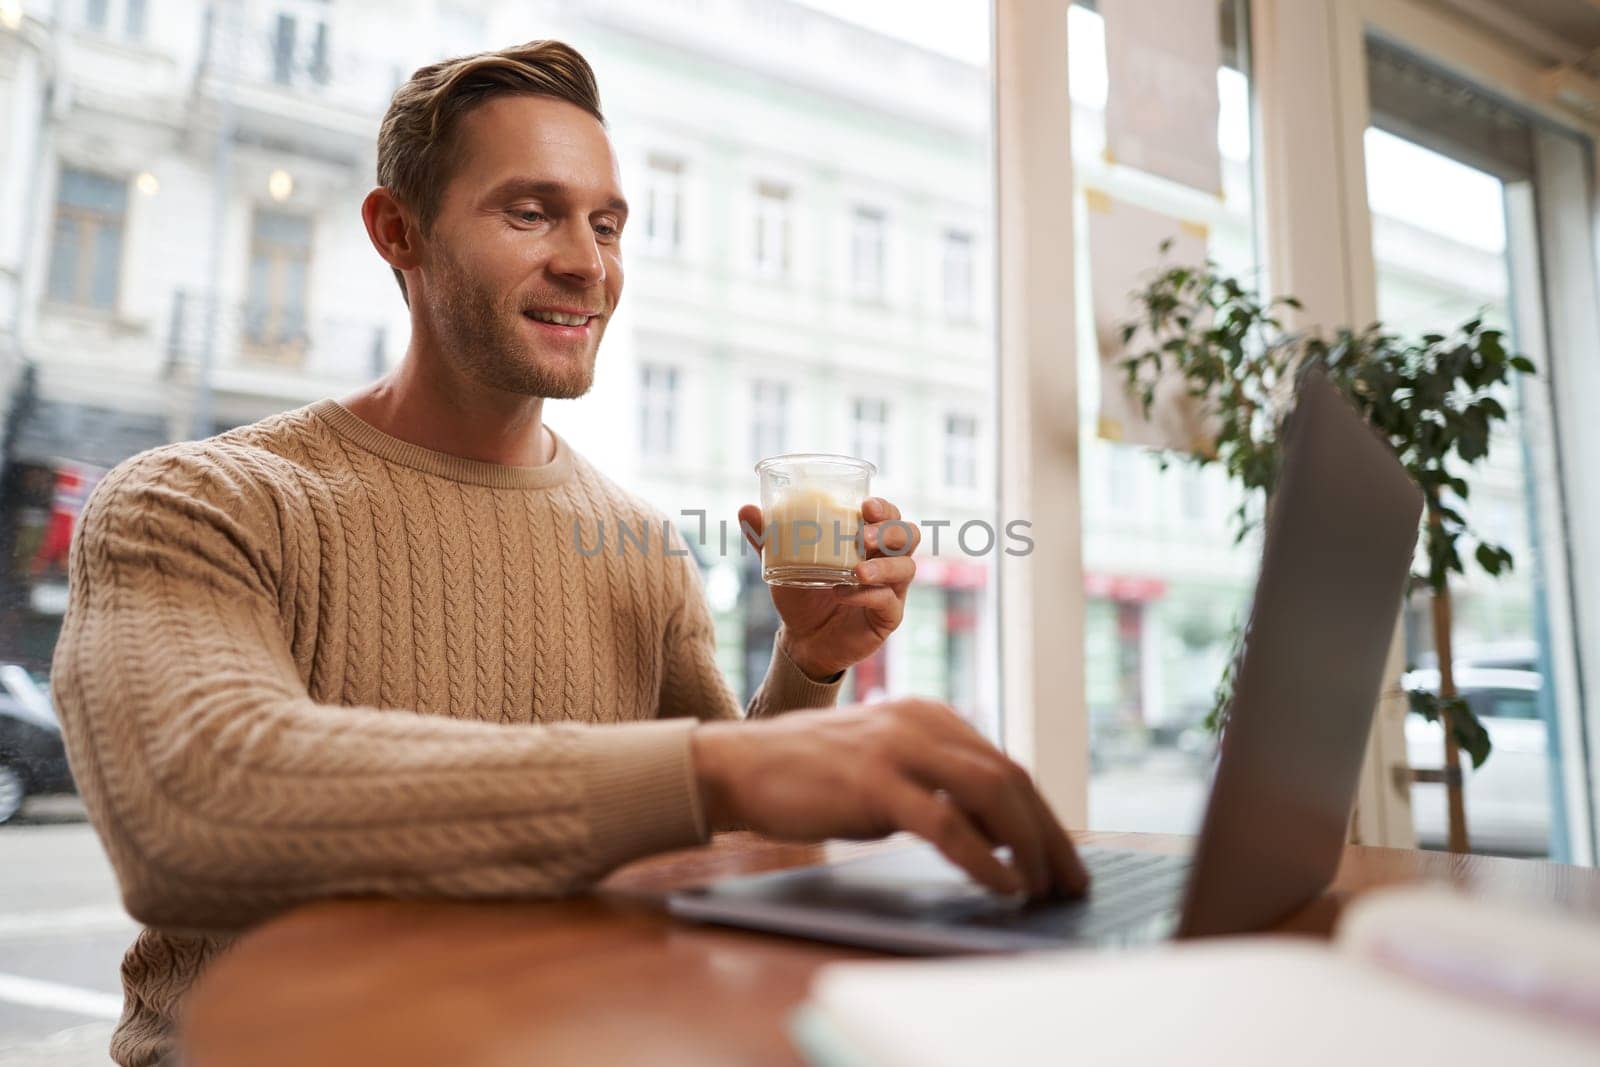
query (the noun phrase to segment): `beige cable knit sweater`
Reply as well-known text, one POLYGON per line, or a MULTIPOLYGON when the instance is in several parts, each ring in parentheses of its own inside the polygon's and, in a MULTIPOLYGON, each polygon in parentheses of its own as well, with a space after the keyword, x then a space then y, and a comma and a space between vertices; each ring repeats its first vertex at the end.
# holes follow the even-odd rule
MULTIPOLYGON (((167 446, 132 458, 104 478, 85 508, 71 556, 71 600, 54 659, 53 684, 75 773, 132 915, 146 926, 124 959, 125 1011, 112 1045, 113 1059, 130 1067, 158 1063, 170 1053, 181 996, 236 932, 301 902, 347 894, 468 897, 553 895, 583 888, 625 860, 706 840, 690 763, 689 734, 696 719, 735 719, 740 711, 714 660, 712 624, 691 559, 662 553, 663 517, 611 483, 558 439, 553 462, 537 468, 502 467, 432 452, 388 436, 329 400, 200 442, 167 446), (616 550, 620 523, 651 523, 650 552, 616 550), (586 557, 572 541, 575 520, 592 551, 598 522, 606 525, 606 551, 586 557)), ((748 715, 832 704, 838 687, 811 682, 778 652, 748 715)))

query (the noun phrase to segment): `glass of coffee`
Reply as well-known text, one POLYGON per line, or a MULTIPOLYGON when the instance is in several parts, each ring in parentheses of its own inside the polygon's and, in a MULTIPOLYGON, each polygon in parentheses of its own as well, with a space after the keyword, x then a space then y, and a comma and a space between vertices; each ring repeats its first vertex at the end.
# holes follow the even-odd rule
POLYGON ((816 588, 859 584, 852 571, 864 554, 861 508, 876 469, 870 462, 842 455, 799 453, 766 458, 756 465, 764 523, 762 546, 763 580, 772 585, 816 588))

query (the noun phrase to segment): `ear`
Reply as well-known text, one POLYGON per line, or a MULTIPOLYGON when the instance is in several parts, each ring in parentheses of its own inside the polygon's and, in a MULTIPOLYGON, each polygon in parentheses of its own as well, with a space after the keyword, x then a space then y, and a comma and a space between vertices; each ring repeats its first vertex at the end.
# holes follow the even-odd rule
POLYGON ((384 260, 397 270, 404 271, 417 267, 420 263, 419 228, 410 210, 385 187, 379 186, 369 192, 362 203, 362 218, 373 246, 384 260))

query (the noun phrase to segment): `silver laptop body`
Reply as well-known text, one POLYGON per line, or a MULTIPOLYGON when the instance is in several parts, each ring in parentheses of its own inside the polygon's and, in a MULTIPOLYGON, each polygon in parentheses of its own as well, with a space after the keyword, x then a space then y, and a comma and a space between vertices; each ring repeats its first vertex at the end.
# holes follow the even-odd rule
POLYGON ((1231 710, 1197 847, 1191 857, 1090 847, 1080 850, 1093 879, 1086 899, 1026 904, 986 892, 927 845, 919 844, 850 862, 739 877, 671 895, 668 909, 685 918, 911 953, 983 952, 1140 943, 1168 936, 1195 937, 1262 930, 1312 900, 1331 880, 1341 853, 1372 716, 1418 533, 1423 497, 1390 450, 1318 371, 1304 375, 1285 439, 1283 466, 1268 518, 1261 566, 1231 710))

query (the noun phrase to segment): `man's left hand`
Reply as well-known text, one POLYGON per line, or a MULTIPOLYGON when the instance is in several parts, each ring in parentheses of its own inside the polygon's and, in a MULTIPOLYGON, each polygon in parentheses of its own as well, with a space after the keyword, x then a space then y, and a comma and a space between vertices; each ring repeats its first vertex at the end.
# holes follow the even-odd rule
MULTIPOLYGON (((899 508, 882 498, 870 497, 863 502, 862 510, 865 557, 853 570, 859 584, 817 589, 770 586, 773 602, 784 623, 777 638, 791 661, 813 680, 825 680, 874 654, 903 619, 907 591, 916 571, 911 555, 921 538, 916 525, 902 520, 899 508)), ((765 527, 762 512, 756 505, 744 505, 738 515, 755 545, 765 527)))

